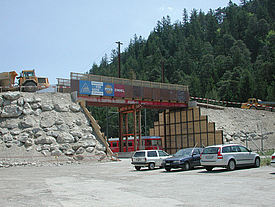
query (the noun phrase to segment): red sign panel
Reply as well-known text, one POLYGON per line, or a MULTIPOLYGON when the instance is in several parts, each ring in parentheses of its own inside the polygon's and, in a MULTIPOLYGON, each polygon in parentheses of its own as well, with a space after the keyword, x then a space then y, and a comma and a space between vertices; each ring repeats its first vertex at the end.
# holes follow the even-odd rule
POLYGON ((125 85, 119 84, 114 84, 114 96, 117 97, 125 97, 125 85))

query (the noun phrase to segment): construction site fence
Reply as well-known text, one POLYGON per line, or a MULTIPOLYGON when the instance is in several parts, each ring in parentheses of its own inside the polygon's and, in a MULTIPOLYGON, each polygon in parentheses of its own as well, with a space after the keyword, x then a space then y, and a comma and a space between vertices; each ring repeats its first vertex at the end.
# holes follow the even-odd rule
MULTIPOLYGON (((207 103, 211 102, 215 104, 216 103, 228 104, 239 105, 241 106, 243 103, 238 102, 224 101, 217 100, 204 98, 194 97, 190 97, 190 99, 197 100, 206 101, 207 103)), ((265 108, 270 109, 275 109, 275 107, 268 106, 264 105, 250 104, 247 103, 247 106, 252 106, 265 108)))
POLYGON ((92 81, 109 83, 127 85, 136 86, 152 88, 157 88, 174 90, 181 91, 188 91, 188 86, 172 84, 163 83, 155 82, 144 81, 138 80, 134 80, 119 78, 103 76, 89 74, 73 73, 72 71, 71 76, 71 80, 81 80, 92 81))

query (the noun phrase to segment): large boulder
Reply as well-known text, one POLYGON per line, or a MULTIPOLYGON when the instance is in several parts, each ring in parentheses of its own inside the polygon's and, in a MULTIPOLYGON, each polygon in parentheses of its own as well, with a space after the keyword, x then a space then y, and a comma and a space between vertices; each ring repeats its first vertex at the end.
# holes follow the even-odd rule
POLYGON ((31 115, 35 113, 34 112, 31 108, 26 108, 28 109, 23 109, 23 114, 27 115, 31 115))
POLYGON ((44 128, 49 128, 53 126, 55 122, 54 118, 50 116, 46 116, 42 117, 40 124, 41 127, 44 128))
POLYGON ((19 117, 22 113, 22 107, 15 105, 6 105, 8 106, 4 106, 2 110, 1 117, 9 118, 14 117, 19 117))
POLYGON ((24 128, 30 128, 34 126, 35 124, 35 120, 34 120, 29 116, 25 117, 20 123, 20 126, 24 128))
POLYGON ((71 145, 68 143, 66 143, 59 146, 59 148, 60 150, 65 151, 66 151, 71 148, 71 145))
POLYGON ((58 150, 60 149, 54 149, 56 150, 51 151, 51 155, 54 156, 59 156, 63 154, 62 151, 58 150))
POLYGON ((86 150, 87 153, 92 153, 93 152, 95 148, 93 147, 87 147, 86 150))
POLYGON ((3 97, 8 100, 12 100, 11 101, 19 99, 21 97, 21 93, 19 92, 8 92, 4 94, 3 93, 3 97))
POLYGON ((34 111, 34 115, 39 116, 42 112, 42 111, 39 107, 38 109, 34 111))
POLYGON ((3 134, 3 135, 8 133, 10 131, 6 128, 0 128, 0 133, 3 134))
POLYGON ((11 134, 9 133, 8 133, 2 136, 3 143, 4 142, 8 142, 13 140, 13 138, 11 134))
POLYGON ((70 156, 70 155, 74 155, 75 153, 76 152, 72 149, 70 149, 66 151, 65 150, 64 154, 70 156))
POLYGON ((70 134, 72 134, 72 136, 80 138, 84 136, 83 135, 80 131, 74 130, 75 131, 71 131, 70 134))
POLYGON ((79 112, 81 109, 81 107, 79 105, 75 104, 71 104, 69 107, 71 111, 75 112, 79 112))
POLYGON ((10 133, 13 135, 19 135, 21 132, 21 130, 17 128, 12 128, 14 129, 10 130, 10 133))
POLYGON ((35 100, 31 97, 24 97, 24 102, 27 103, 31 103, 35 100))
POLYGON ((17 104, 20 106, 23 106, 24 104, 24 99, 25 98, 21 97, 17 100, 17 104))
POLYGON ((85 152, 85 148, 81 147, 76 150, 76 154, 81 154, 85 152))
POLYGON ((63 131, 64 132, 60 132, 57 138, 57 142, 61 144, 62 143, 72 143, 76 140, 74 138, 70 133, 63 131))
POLYGON ((29 137, 29 134, 25 132, 23 133, 21 133, 18 138, 18 141, 25 143, 29 137))
POLYGON ((35 144, 43 144, 41 145, 47 144, 51 144, 55 142, 55 138, 54 138, 50 136, 42 136, 38 137, 35 141, 35 144))
POLYGON ((53 105, 55 106, 54 107, 56 111, 61 112, 68 112, 69 110, 69 109, 68 105, 64 104, 57 103, 53 105))
POLYGON ((46 103, 45 104, 41 104, 41 109, 44 111, 51 111, 54 107, 52 104, 46 103))
POLYGON ((4 121, 1 126, 9 129, 17 128, 18 127, 18 123, 19 123, 18 119, 8 119, 4 121))
POLYGON ((64 122, 61 118, 57 118, 59 119, 55 120, 55 125, 60 125, 64 123, 64 122))
POLYGON ((25 143, 25 147, 29 147, 33 145, 33 140, 30 138, 29 138, 25 141, 24 145, 25 143))

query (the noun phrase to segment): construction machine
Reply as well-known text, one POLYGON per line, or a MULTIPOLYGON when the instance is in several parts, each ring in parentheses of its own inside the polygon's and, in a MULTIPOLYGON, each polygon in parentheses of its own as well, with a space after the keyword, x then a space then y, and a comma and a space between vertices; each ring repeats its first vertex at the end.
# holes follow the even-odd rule
POLYGON ((8 91, 21 90, 27 92, 36 92, 36 91, 44 89, 50 86, 48 79, 49 78, 41 77, 36 77, 34 68, 33 70, 24 70, 19 74, 21 75, 17 77, 18 73, 14 71, 8 72, 4 72, 0 73, 0 85, 1 91, 8 91), (19 79, 18 80, 18 84, 16 86, 15 82, 15 78, 19 79))
POLYGON ((246 109, 265 110, 274 111, 275 111, 275 102, 271 102, 263 101, 259 99, 253 98, 249 98, 247 102, 246 103, 242 103, 241 108, 246 109))

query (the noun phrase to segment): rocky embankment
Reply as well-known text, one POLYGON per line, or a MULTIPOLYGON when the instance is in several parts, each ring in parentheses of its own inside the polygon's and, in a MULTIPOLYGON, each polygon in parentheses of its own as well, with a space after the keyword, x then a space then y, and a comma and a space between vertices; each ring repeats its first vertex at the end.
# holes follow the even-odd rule
POLYGON ((10 92, 0 93, 0 166, 27 165, 40 165, 52 163, 63 163, 70 164, 82 161, 103 161, 109 159, 105 153, 106 149, 95 135, 91 126, 80 106, 72 101, 70 94, 52 93, 32 93, 10 92))
POLYGON ((257 150, 257 146, 261 149, 263 148, 264 150, 275 149, 275 112, 260 110, 243 109, 239 108, 226 107, 224 110, 220 110, 207 108, 201 108, 201 115, 207 115, 210 122, 215 122, 216 129, 223 130, 224 138, 224 143, 240 143, 246 146, 246 145, 253 150, 257 150))

